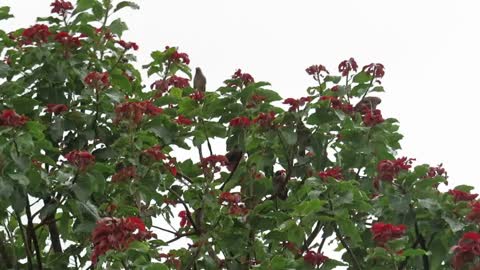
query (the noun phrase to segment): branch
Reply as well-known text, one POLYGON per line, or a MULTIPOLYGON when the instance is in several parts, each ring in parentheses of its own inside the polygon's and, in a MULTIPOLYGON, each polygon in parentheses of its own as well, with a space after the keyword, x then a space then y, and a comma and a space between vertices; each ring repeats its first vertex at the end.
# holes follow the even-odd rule
POLYGON ((36 256, 37 264, 38 269, 42 270, 43 269, 42 264, 42 256, 39 245, 35 230, 33 224, 33 219, 31 213, 30 207, 30 203, 28 197, 28 193, 24 195, 26 195, 26 213, 28 221, 28 233, 32 238, 36 256))
MULTIPOLYGON (((418 223, 415 219, 415 233, 418 241, 420 245, 423 250, 427 251, 427 249, 424 237, 421 235, 418 227, 418 223)), ((428 255, 424 254, 423 256, 422 254, 423 265, 423 269, 426 270, 430 270, 428 255)))
POLYGON ((200 231, 194 221, 191 214, 189 209, 188 208, 188 207, 184 201, 179 194, 172 189, 170 188, 168 188, 169 191, 174 194, 183 206, 184 206, 187 216, 188 219, 194 228, 194 229, 196 233, 200 233, 200 231))
POLYGON ((0 256, 4 262, 7 269, 13 268, 12 260, 11 259, 8 253, 4 244, 5 242, 6 244, 6 240, 4 239, 2 234, 0 234, 0 256))
POLYGON ((360 264, 352 250, 349 246, 348 244, 343 237, 343 236, 335 224, 333 227, 336 234, 340 241, 347 251, 351 257, 352 257, 355 269, 359 269, 358 270, 362 269, 360 264))
POLYGON ((307 250, 310 245, 317 236, 318 234, 321 230, 323 226, 322 225, 320 221, 317 221, 316 225, 312 232, 304 242, 302 248, 302 253, 307 250))
POLYGON ((31 270, 33 270, 32 259, 32 254, 31 252, 29 239, 27 239, 21 219, 20 215, 15 210, 15 215, 18 223, 21 234, 22 239, 24 243, 24 247, 27 258, 28 269, 31 270))
POLYGON ((195 234, 197 233, 195 232, 189 232, 182 234, 178 235, 174 238, 166 242, 168 244, 172 243, 186 236, 196 235, 195 234))

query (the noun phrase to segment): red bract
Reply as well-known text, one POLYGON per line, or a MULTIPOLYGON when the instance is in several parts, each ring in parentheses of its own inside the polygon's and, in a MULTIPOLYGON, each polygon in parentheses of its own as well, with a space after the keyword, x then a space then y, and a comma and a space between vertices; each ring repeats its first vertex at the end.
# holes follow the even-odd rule
POLYGON ((335 167, 333 168, 329 168, 322 172, 319 172, 318 174, 321 179, 325 181, 330 177, 339 180, 343 179, 343 176, 341 172, 342 169, 339 167, 335 167))
POLYGON ((338 67, 339 71, 340 73, 341 71, 342 76, 347 76, 350 72, 351 70, 356 71, 357 71, 358 66, 354 58, 350 58, 349 60, 345 60, 340 63, 338 67))
POLYGON ((219 201, 222 202, 227 202, 232 204, 236 204, 240 202, 241 200, 241 195, 237 193, 223 192, 222 192, 219 197, 219 201))
POLYGON ((307 103, 305 102, 309 102, 314 98, 309 96, 307 97, 303 97, 299 99, 289 98, 285 99, 283 103, 283 104, 287 104, 290 105, 289 111, 293 112, 294 111, 298 111, 299 107, 303 106, 307 103))
POLYGON ((393 179, 397 176, 399 172, 403 170, 407 170, 411 168, 411 165, 415 159, 409 158, 408 160, 406 157, 402 157, 395 160, 381 160, 377 166, 378 178, 383 181, 393 181, 393 179))
POLYGON ((314 251, 308 250, 304 256, 303 257, 305 262, 310 264, 313 266, 318 266, 322 264, 328 260, 329 259, 328 257, 323 255, 323 253, 318 253, 314 251))
POLYGON ((183 210, 179 212, 178 217, 182 218, 181 219, 180 223, 180 227, 190 226, 191 224, 188 218, 187 213, 185 210, 183 210))
POLYGON ((205 93, 202 91, 198 91, 198 90, 194 92, 193 92, 189 97, 194 100, 198 102, 202 101, 205 97, 205 93))
POLYGON ((53 7, 51 11, 51 13, 57 13, 61 15, 61 16, 65 16, 68 10, 72 10, 74 8, 71 2, 67 1, 66 3, 64 0, 56 0, 49 6, 52 6, 53 7))
POLYGON ((406 230, 406 226, 402 224, 398 225, 395 225, 381 222, 377 222, 372 224, 371 231, 373 235, 373 239, 376 243, 378 245, 383 247, 387 242, 394 239, 401 238, 404 234, 406 230))
POLYGON ((167 158, 165 154, 161 151, 161 146, 157 145, 158 146, 154 146, 143 151, 145 153, 150 156, 150 157, 156 161, 159 161, 167 158))
POLYGON ((381 123, 385 121, 384 120, 382 116, 381 111, 377 109, 373 110, 367 110, 363 116, 362 119, 364 124, 367 126, 371 127, 381 123))
MULTIPOLYGON (((170 57, 170 60, 176 62, 181 62, 187 65, 190 63, 189 57, 187 53, 180 53, 176 50, 175 50, 170 57)), ((169 46, 166 46, 166 49, 169 49, 169 46)))
POLYGON ((456 246, 452 247, 452 250, 454 254, 452 265, 454 269, 458 270, 463 269, 464 264, 470 263, 480 256, 480 234, 476 232, 467 232, 461 238, 456 246))
POLYGON ((219 171, 219 168, 217 167, 217 163, 221 166, 226 166, 229 162, 227 158, 223 155, 213 155, 202 159, 201 162, 202 167, 207 168, 215 168, 215 171, 219 171))
POLYGON ((84 83, 90 87, 96 89, 102 89, 106 88, 110 85, 109 74, 108 72, 90 72, 84 79, 84 83))
POLYGON ((179 115, 176 120, 176 123, 180 125, 192 125, 193 121, 187 118, 182 115, 179 115))
POLYGON ((61 44, 66 47, 77 47, 81 46, 81 43, 78 37, 74 37, 69 34, 66 32, 61 32, 57 33, 54 39, 61 44))
POLYGON ((229 214, 234 215, 243 216, 248 214, 249 210, 250 209, 245 208, 245 206, 244 205, 240 205, 234 204, 230 206, 229 210, 229 214))
POLYGON ((149 101, 144 101, 140 102, 128 102, 122 103, 116 106, 115 111, 116 116, 113 123, 118 123, 121 121, 129 121, 135 124, 139 124, 142 120, 145 114, 152 116, 158 115, 164 111, 160 108, 155 106, 149 101))
POLYGON ((81 171, 84 171, 89 167, 95 163, 95 156, 94 156, 90 153, 86 151, 77 150, 73 150, 65 155, 65 157, 69 163, 70 163, 76 167, 81 171))
POLYGON ((94 266, 97 262, 98 257, 104 255, 107 251, 112 250, 122 251, 126 250, 131 242, 136 241, 143 241, 156 236, 151 232, 147 231, 145 225, 141 219, 137 217, 117 218, 106 217, 99 220, 96 225, 92 233, 93 250, 91 258, 92 263, 94 266))
POLYGON ((275 119, 275 114, 274 112, 270 112, 268 113, 260 113, 257 117, 253 119, 253 123, 260 125, 262 127, 267 128, 272 127, 272 123, 275 119))
POLYGON ((123 40, 119 40, 121 41, 116 42, 126 50, 128 50, 133 48, 135 51, 139 49, 138 45, 134 42, 127 42, 123 40))
POLYGON ((341 110, 345 113, 348 114, 352 114, 353 112, 353 106, 349 103, 344 103, 336 97, 332 96, 324 96, 320 97, 321 102, 322 101, 325 100, 329 100, 332 108, 336 110, 341 110))
POLYGON ((234 119, 230 120, 230 126, 235 127, 247 127, 251 125, 251 122, 249 118, 244 116, 239 116, 241 117, 232 118, 234 119))
POLYGON ((189 86, 189 81, 187 78, 183 78, 178 76, 172 75, 168 80, 169 85, 173 85, 174 87, 181 88, 185 88, 189 86))
MULTIPOLYGON (((248 73, 242 73, 240 68, 232 75, 232 79, 240 79, 244 86, 246 86, 254 82, 254 78, 248 73)), ((234 84, 233 84, 229 86, 238 86, 234 84)))
POLYGON ((119 171, 112 176, 112 182, 115 183, 122 182, 129 179, 137 177, 136 176, 136 167, 134 166, 129 166, 119 170, 119 171))
POLYGON ((306 69, 307 74, 312 75, 315 81, 320 81, 320 79, 324 77, 322 74, 322 72, 329 74, 328 70, 322 65, 312 65, 306 69))
POLYGON ((480 223, 480 202, 478 201, 476 201, 471 203, 471 210, 469 214, 467 216, 467 220, 478 223, 480 223))
POLYGON ((385 74, 383 65, 379 63, 371 63, 371 64, 364 66, 362 70, 363 71, 371 75, 375 78, 382 78, 384 75, 385 74))
POLYGON ((63 112, 64 112, 68 111, 68 107, 64 104, 47 104, 47 109, 46 111, 50 113, 59 114, 63 112))
POLYGON ((447 192, 453 196, 454 196, 454 200, 455 202, 464 201, 471 201, 475 199, 480 194, 470 194, 470 193, 455 189, 452 190, 450 190, 447 192))
POLYGON ((28 45, 33 43, 34 42, 40 43, 44 43, 48 41, 48 37, 52 34, 51 33, 48 26, 43 24, 38 24, 26 29, 22 32, 22 38, 21 45, 28 45))
POLYGON ((295 243, 289 242, 288 241, 283 243, 282 242, 282 246, 287 249, 291 252, 296 255, 301 255, 302 252, 301 251, 296 245, 295 243))
POLYGON ((8 109, 1 111, 0 118, 0 126, 4 126, 17 127, 22 126, 29 120, 27 116, 17 114, 14 110, 8 109))
POLYGON ((427 178, 432 178, 438 176, 447 176, 447 172, 445 170, 442 166, 442 164, 441 164, 436 167, 429 167, 429 170, 427 174, 427 178))

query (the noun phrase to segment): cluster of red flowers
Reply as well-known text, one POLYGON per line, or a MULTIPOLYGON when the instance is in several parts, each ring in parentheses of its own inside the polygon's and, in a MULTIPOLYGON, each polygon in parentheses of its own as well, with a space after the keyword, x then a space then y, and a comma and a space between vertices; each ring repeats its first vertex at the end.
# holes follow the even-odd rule
POLYGON ((298 111, 299 107, 304 106, 307 102, 311 102, 313 99, 313 97, 309 96, 305 97, 301 97, 300 99, 288 98, 283 101, 283 104, 287 104, 290 105, 289 111, 292 112, 298 111))
POLYGON ((3 110, 0 114, 0 126, 4 126, 17 127, 22 126, 29 120, 27 116, 16 114, 15 110, 9 109, 5 109, 7 110, 3 110))
POLYGON ((219 166, 224 166, 228 165, 229 162, 227 158, 223 155, 212 155, 201 160, 201 164, 204 169, 214 169, 214 172, 216 172, 220 171, 220 167, 216 165, 219 164, 221 165, 219 166))
POLYGON ((198 91, 193 92, 189 97, 193 100, 197 101, 198 102, 202 101, 205 97, 205 93, 202 91, 196 90, 198 91))
POLYGON ((230 215, 244 216, 248 214, 249 210, 244 205, 232 204, 234 205, 230 205, 229 212, 230 215))
POLYGON ((364 113, 362 118, 365 125, 371 127, 381 123, 385 121, 384 120, 382 116, 381 111, 377 109, 373 110, 368 110, 364 113))
POLYGON ((117 183, 125 181, 136 177, 136 167, 134 166, 129 166, 121 169, 116 173, 112 176, 112 181, 113 183, 117 183))
POLYGON ((173 266, 176 270, 180 270, 182 266, 182 262, 178 259, 176 255, 170 253, 168 254, 162 253, 157 257, 161 258, 165 258, 166 259, 166 263, 173 266))
POLYGON ((22 41, 19 43, 22 45, 29 45, 35 42, 38 43, 44 43, 48 41, 48 37, 52 34, 51 33, 48 26, 43 24, 37 24, 25 29, 22 33, 22 41))
POLYGON ((167 158, 165 154, 161 151, 162 149, 160 145, 155 145, 157 146, 154 146, 144 150, 143 153, 147 154, 149 156, 156 161, 158 161, 163 160, 167 158))
POLYGON ((467 216, 467 220, 478 223, 480 223, 480 202, 478 201, 473 201, 475 202, 471 202, 470 207, 471 205, 471 210, 469 214, 467 216))
POLYGON ((407 170, 411 168, 411 165, 415 159, 404 157, 393 160, 383 160, 379 162, 377 166, 378 178, 383 181, 387 181, 391 182, 397 176, 399 172, 403 170, 407 170))
POLYGON ((86 151, 77 150, 73 150, 66 154, 65 157, 69 163, 70 163, 76 167, 81 171, 84 171, 89 167, 95 163, 95 156, 94 156, 90 153, 86 151))
MULTIPOLYGON (((181 53, 176 50, 175 50, 170 57, 170 60, 176 62, 181 62, 187 65, 191 62, 190 61, 189 57, 187 53, 181 53)), ((164 48, 167 50, 171 47, 167 46, 164 48)))
POLYGON ((172 76, 165 80, 158 80, 152 83, 150 87, 151 87, 151 89, 157 90, 156 97, 161 97, 164 93, 168 91, 170 86, 173 86, 179 88, 185 88, 189 86, 189 81, 187 78, 183 78, 175 75, 172 75, 172 76))
POLYGON ((88 74, 84 79, 84 83, 90 87, 98 90, 99 89, 103 89, 109 87, 110 83, 109 77, 109 73, 107 72, 97 72, 93 71, 88 74))
POLYGON ((341 172, 341 168, 339 167, 334 167, 332 168, 326 169, 325 171, 321 172, 318 173, 319 177, 324 181, 325 181, 330 177, 339 180, 343 179, 343 176, 341 172))
POLYGON ((362 70, 363 71, 371 75, 375 78, 382 78, 384 75, 385 74, 383 65, 379 63, 371 63, 371 64, 364 66, 362 70))
POLYGON ((260 113, 257 117, 253 119, 253 123, 260 125, 261 127, 268 128, 272 127, 272 123, 275 119, 275 113, 272 111, 268 113, 260 113))
POLYGON ((140 218, 136 217, 119 218, 105 217, 98 221, 92 233, 93 250, 91 260, 94 266, 97 262, 98 257, 104 255, 107 251, 112 250, 122 251, 126 250, 131 242, 136 241, 143 241, 157 236, 151 232, 146 230, 145 224, 143 222, 140 218))
POLYGON ((78 37, 74 37, 69 34, 70 33, 64 32, 60 32, 58 33, 57 33, 54 39, 61 44, 66 47, 80 47, 81 45, 81 43, 78 37))
POLYGON ((240 202, 241 200, 241 195, 238 193, 222 192, 219 197, 219 201, 220 203, 225 202, 233 204, 236 204, 240 202))
POLYGON ((116 105, 115 112, 116 116, 113 123, 118 123, 125 120, 133 122, 135 124, 139 124, 142 120, 145 114, 152 116, 158 115, 164 111, 161 108, 157 107, 149 101, 144 101, 140 102, 127 102, 116 105))
POLYGON ((239 117, 234 118, 231 120, 230 121, 230 126, 234 127, 238 127, 243 128, 250 126, 252 124, 251 120, 247 117, 243 116, 239 116, 239 117))
POLYGON ((183 210, 179 212, 178 217, 180 217, 181 218, 180 223, 180 227, 190 226, 191 224, 189 219, 188 218, 187 212, 184 210, 183 210))
POLYGON ((471 201, 475 199, 480 194, 470 194, 470 193, 455 189, 451 190, 449 190, 448 193, 452 195, 454 197, 454 201, 456 202, 463 201, 471 201))
POLYGON ((358 67, 358 66, 354 58, 350 58, 349 60, 345 60, 340 63, 338 67, 339 72, 341 72, 342 76, 348 76, 348 75, 350 72, 352 70, 356 72, 358 67))
POLYGON ((297 247, 295 243, 294 243, 287 241, 282 243, 282 246, 287 249, 294 254, 297 255, 297 254, 300 255, 302 254, 302 251, 297 247))
POLYGON ((247 102, 246 106, 247 108, 251 108, 255 107, 259 104, 260 104, 266 100, 266 97, 261 95, 255 94, 251 96, 249 101, 247 102))
MULTIPOLYGON (((454 268, 456 270, 464 269, 464 265, 469 263, 473 263, 477 257, 477 262, 480 255, 480 234, 476 232, 466 232, 459 241, 457 245, 452 248, 454 255, 452 265, 454 268)), ((480 264, 476 264, 478 265, 468 269, 479 269, 480 264)))
POLYGON ((57 13, 62 16, 64 16, 67 14, 68 10, 72 10, 74 8, 71 2, 62 0, 56 0, 49 6, 52 6, 53 7, 51 11, 51 13, 57 13))
POLYGON ((447 173, 443 167, 442 168, 442 164, 441 164, 436 167, 429 167, 426 178, 432 178, 438 176, 443 176, 447 177, 447 173))
POLYGON ((60 113, 68 111, 68 107, 64 104, 47 104, 47 108, 46 111, 50 113, 56 114, 60 114, 60 113))
POLYGON ((323 96, 319 98, 321 101, 328 100, 329 100, 331 105, 333 109, 338 110, 342 110, 345 114, 349 114, 349 115, 353 114, 353 106, 349 103, 344 103, 336 97, 332 96, 323 96))
POLYGON ((124 50, 128 50, 133 48, 135 51, 139 49, 138 45, 134 42, 127 42, 123 40, 121 40, 117 42, 118 44, 124 48, 124 50))
POLYGON ((184 116, 183 115, 179 115, 176 120, 176 123, 180 125, 192 125, 193 123, 193 121, 191 119, 187 118, 184 116))
POLYGON ((387 223, 379 222, 377 222, 372 224, 371 231, 373 235, 373 239, 376 243, 378 245, 383 247, 387 242, 394 239, 401 238, 404 234, 406 230, 406 226, 402 224, 398 225, 395 225, 387 223))
MULTIPOLYGON (((232 79, 236 80, 240 80, 244 86, 246 86, 254 82, 254 78, 248 73, 243 73, 242 74, 241 69, 237 69, 237 71, 232 75, 232 79)), ((229 86, 240 86, 235 83, 229 83, 229 86)))
POLYGON ((320 81, 320 78, 323 77, 322 72, 329 74, 329 73, 325 66, 321 65, 312 65, 306 69, 307 74, 312 75, 315 81, 320 81))
POLYGON ((312 265, 313 266, 318 266, 326 262, 329 258, 321 253, 323 252, 318 253, 314 251, 308 250, 304 256, 303 257, 305 262, 306 262, 312 265))

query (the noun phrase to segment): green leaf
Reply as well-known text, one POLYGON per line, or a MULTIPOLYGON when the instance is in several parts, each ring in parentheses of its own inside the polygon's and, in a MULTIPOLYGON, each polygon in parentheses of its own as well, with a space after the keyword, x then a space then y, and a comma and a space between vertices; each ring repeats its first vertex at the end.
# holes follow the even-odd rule
POLYGON ((10 67, 6 64, 2 62, 0 62, 0 78, 5 78, 8 74, 9 70, 10 72, 10 67))
POLYGON ((300 216, 306 216, 313 213, 317 212, 321 210, 323 205, 324 205, 328 202, 327 201, 318 199, 313 199, 315 200, 305 201, 294 207, 294 210, 293 215, 300 216))
POLYGON ((116 35, 121 36, 124 31, 128 30, 128 28, 125 22, 124 23, 121 19, 117 19, 113 21, 112 21, 109 27, 109 28, 113 34, 118 34, 116 35))
POLYGON ((428 253, 425 250, 421 249, 405 249, 401 255, 406 257, 413 256, 420 256, 425 255, 428 253))
POLYGON ((18 97, 13 99, 12 100, 12 104, 17 113, 22 114, 27 114, 32 112, 34 107, 35 106, 39 104, 39 102, 33 99, 25 97, 18 97))
POLYGON ((453 232, 457 232, 462 230, 465 226, 466 225, 454 219, 447 216, 443 216, 443 218, 445 221, 450 227, 453 232))
POLYGON ((9 13, 10 9, 11 8, 7 6, 3 6, 1 7, 0 8, 0 20, 4 20, 7 19, 14 17, 14 16, 9 13))
POLYGON ((112 74, 111 77, 111 81, 112 85, 117 87, 129 94, 132 90, 132 87, 130 81, 124 76, 120 74, 112 74))
POLYGON ((79 12, 84 11, 88 9, 92 8, 96 6, 100 6, 101 8, 101 4, 96 0, 77 0, 77 6, 74 12, 74 14, 78 13, 79 12))
POLYGON ((115 6, 114 12, 116 12, 121 9, 127 7, 129 7, 133 9, 138 10, 140 8, 139 5, 131 1, 123 1, 119 3, 115 6))
POLYGON ((280 131, 282 138, 288 146, 289 145, 295 145, 297 141, 297 133, 292 130, 286 130, 284 129, 280 131))
POLYGON ((21 185, 23 186, 27 186, 29 184, 29 180, 25 175, 19 174, 9 174, 9 177, 16 181, 21 185))
POLYGON ((365 83, 369 82, 372 78, 370 74, 367 73, 362 71, 358 73, 354 76, 353 81, 357 83, 365 83))
POLYGON ((147 243, 142 242, 138 241, 133 241, 135 242, 130 243, 128 247, 130 250, 134 250, 140 252, 147 252, 149 251, 149 247, 147 243))

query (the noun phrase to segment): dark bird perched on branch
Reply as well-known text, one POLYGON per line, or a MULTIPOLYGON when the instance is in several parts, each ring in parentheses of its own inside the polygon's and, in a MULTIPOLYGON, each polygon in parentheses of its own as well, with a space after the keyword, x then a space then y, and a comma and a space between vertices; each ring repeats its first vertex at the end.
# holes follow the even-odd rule
POLYGON ((362 99, 355 105, 354 110, 361 113, 368 109, 372 111, 376 109, 377 105, 381 103, 381 99, 379 97, 369 96, 370 97, 365 97, 362 99))
POLYGON ((204 92, 206 91, 206 78, 199 67, 197 67, 195 73, 193 83, 194 90, 195 89, 199 91, 204 92))
POLYGON ((278 198, 281 200, 286 200, 288 191, 286 174, 285 170, 278 170, 280 171, 276 171, 272 179, 273 189, 272 199, 273 198, 278 198))
POLYGON ((224 155, 228 159, 227 168, 230 172, 230 175, 222 185, 219 190, 223 190, 226 184, 230 181, 234 174, 236 170, 244 155, 244 153, 242 149, 237 145, 235 145, 234 148, 224 155))

